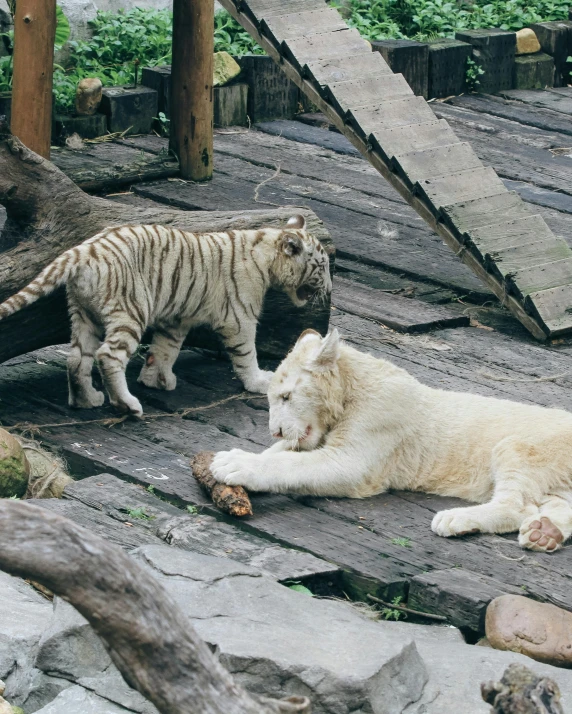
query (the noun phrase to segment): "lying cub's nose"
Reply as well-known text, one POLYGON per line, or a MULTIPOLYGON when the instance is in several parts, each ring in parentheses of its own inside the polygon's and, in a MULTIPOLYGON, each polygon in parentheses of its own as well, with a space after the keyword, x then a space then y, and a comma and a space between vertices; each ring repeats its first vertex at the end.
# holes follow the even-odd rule
POLYGON ((272 434, 273 437, 278 438, 283 438, 283 435, 281 427, 280 429, 272 434))

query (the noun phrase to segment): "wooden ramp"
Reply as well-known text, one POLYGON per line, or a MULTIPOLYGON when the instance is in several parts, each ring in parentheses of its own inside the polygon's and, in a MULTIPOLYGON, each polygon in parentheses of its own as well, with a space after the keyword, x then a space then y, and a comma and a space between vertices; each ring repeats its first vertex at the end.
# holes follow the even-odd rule
POLYGON ((485 168, 468 143, 459 141, 445 120, 439 120, 424 99, 415 96, 401 74, 394 74, 383 59, 355 29, 350 29, 335 9, 326 6, 324 0, 220 0, 222 4, 280 66, 286 74, 394 187, 456 254, 497 296, 503 303, 537 339, 552 338, 572 331, 572 251, 563 239, 554 235, 541 216, 530 211, 517 194, 507 190, 492 168, 485 168))

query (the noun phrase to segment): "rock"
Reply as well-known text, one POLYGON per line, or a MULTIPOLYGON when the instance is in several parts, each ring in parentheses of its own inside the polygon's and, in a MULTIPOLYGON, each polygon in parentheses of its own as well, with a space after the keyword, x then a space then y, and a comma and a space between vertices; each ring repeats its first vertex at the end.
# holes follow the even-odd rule
POLYGON ((35 664, 36 668, 47 674, 65 678, 74 681, 82 677, 94 677, 100 675, 110 667, 112 662, 101 640, 93 631, 86 620, 69 604, 59 598, 55 598, 52 619, 42 636, 35 664))
POLYGON ((559 688, 555 681, 548 678, 538 676, 531 670, 525 666, 513 664, 508 667, 500 681, 482 682, 481 687, 482 699, 493 707, 492 714, 503 714, 525 712, 529 714, 564 714, 560 702, 561 698, 559 688))
POLYGON ((77 85, 75 101, 75 110, 78 115, 91 115, 95 113, 102 99, 102 81, 98 78, 84 78, 77 85))
POLYGON ((28 714, 35 712, 53 701, 63 690, 73 686, 73 683, 65 679, 48 675, 39 670, 35 669, 32 676, 30 690, 28 695, 22 704, 28 714))
POLYGON ((80 686, 72 686, 59 694, 52 702, 36 712, 36 714, 123 714, 132 713, 132 711, 111 703, 106 699, 102 698, 80 686))
POLYGON ((52 603, 42 597, 31 587, 23 581, 0 572, 0 643, 0 678, 6 682, 5 696, 12 704, 20 705, 28 695, 34 671, 34 662, 42 634, 51 618, 53 609, 52 603))
POLYGON ((562 667, 572 667, 572 613, 551 604, 537 602, 525 597, 516 595, 506 595, 495 599, 488 605, 486 617, 486 636, 492 647, 501 650, 508 650, 522 653, 538 661, 562 667))
POLYGON ((7 498, 15 496, 19 498, 25 495, 28 483, 30 468, 22 447, 15 437, 5 430, 0 429, 0 498, 7 498))
POLYGON ((516 41, 517 39, 516 51, 516 55, 531 54, 541 51, 541 46, 534 31, 528 28, 524 28, 516 32, 516 41))
POLYGON ((213 86, 221 86, 226 84, 240 74, 241 68, 229 53, 223 51, 214 53, 214 73, 213 86))
POLYGON ((0 681, 0 698, 4 694, 6 686, 4 682, 1 679, 0 681))
POLYGON ((0 714, 13 714, 13 711, 11 705, 5 700, 0 696, 0 714))

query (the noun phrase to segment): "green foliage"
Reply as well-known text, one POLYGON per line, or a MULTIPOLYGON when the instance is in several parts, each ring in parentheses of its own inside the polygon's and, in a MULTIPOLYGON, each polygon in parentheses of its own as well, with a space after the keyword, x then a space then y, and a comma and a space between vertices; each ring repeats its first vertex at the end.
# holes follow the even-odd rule
POLYGON ((471 92, 476 91, 479 85, 480 85, 479 76, 481 76, 485 73, 481 66, 473 60, 471 58, 467 58, 466 63, 466 82, 468 91, 471 92))
POLYGON ((215 48, 215 52, 225 51, 234 56, 240 56, 246 54, 264 54, 264 50, 259 46, 228 12, 224 11, 220 11, 215 14, 214 42, 215 48))
POLYGON ((151 494, 154 494, 155 492, 155 486, 151 485, 149 485, 146 489, 147 492, 151 494))
POLYGON ((198 514, 198 510, 196 506, 191 505, 187 505, 187 510, 190 514, 194 515, 198 514))
MULTIPOLYGON (((384 607, 380 612, 383 619, 388 620, 392 619, 396 621, 402 618, 406 618, 407 614, 400 610, 388 607, 384 607)), ((400 605, 402 598, 401 596, 397 596, 391 601, 393 605, 400 605)))
POLYGON ((139 507, 135 508, 127 508, 126 511, 130 518, 134 519, 147 520, 152 520, 156 517, 148 515, 143 507, 139 507))
POLYGON ((399 537, 391 539, 392 544, 397 545, 404 547, 411 547, 411 539, 406 537, 399 537))
POLYGON ((288 588, 297 592, 313 597, 313 593, 306 587, 299 582, 295 582, 293 583, 288 585, 288 588))
POLYGON ((62 47, 68 40, 70 36, 70 25, 62 9, 59 5, 56 8, 56 20, 55 43, 55 47, 58 48, 62 47))
MULTIPOLYGON (((418 40, 433 39, 438 36, 453 37, 456 31, 465 29, 498 28, 505 30, 518 30, 534 22, 568 19, 569 0, 474 0, 350 0, 350 15, 347 23, 356 28, 369 40, 410 38, 418 40)), ((339 0, 333 0, 332 5, 339 6, 339 0)))

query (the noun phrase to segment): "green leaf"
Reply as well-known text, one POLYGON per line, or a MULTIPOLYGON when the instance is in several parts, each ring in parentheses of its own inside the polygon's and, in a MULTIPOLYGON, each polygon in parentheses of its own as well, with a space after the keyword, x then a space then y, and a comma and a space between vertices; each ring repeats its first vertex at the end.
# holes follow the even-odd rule
POLYGON ((306 587, 299 583, 294 583, 296 584, 288 585, 289 589, 308 595, 313 598, 313 593, 306 587))
POLYGON ((57 4, 56 9, 56 21, 55 44, 58 48, 64 45, 68 40, 70 36, 70 25, 61 7, 57 4))

